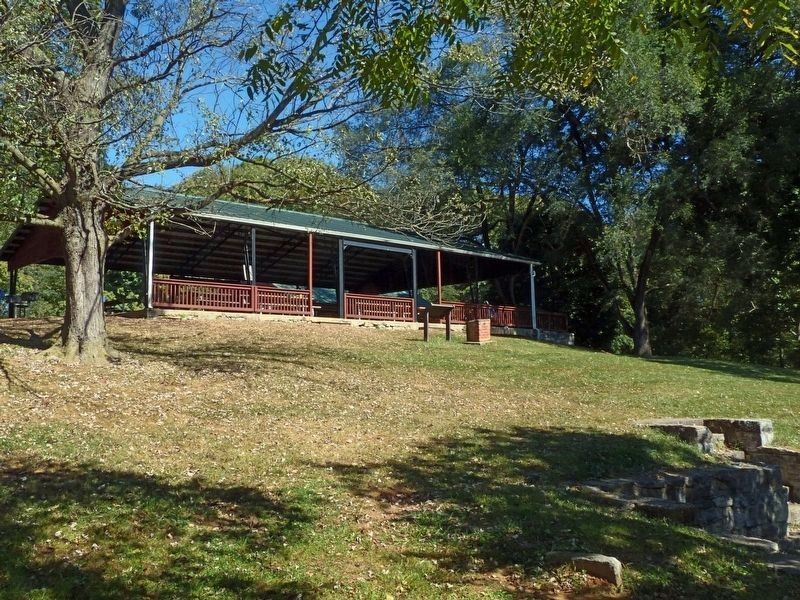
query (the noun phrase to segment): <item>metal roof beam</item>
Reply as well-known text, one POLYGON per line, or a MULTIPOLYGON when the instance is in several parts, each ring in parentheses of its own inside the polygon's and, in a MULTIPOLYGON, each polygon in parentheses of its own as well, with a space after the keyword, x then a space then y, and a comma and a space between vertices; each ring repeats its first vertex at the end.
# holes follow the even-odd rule
POLYGON ((287 249, 278 256, 273 258, 268 264, 264 264, 259 271, 259 274, 266 274, 268 270, 294 251, 305 239, 301 237, 295 236, 288 238, 277 248, 273 254, 273 256, 285 248, 287 249))
POLYGON ((205 252, 201 252, 191 257, 181 265, 180 269, 183 273, 185 269, 191 273, 196 267, 210 256, 216 250, 242 229, 242 225, 229 225, 222 233, 222 238, 215 244, 212 247, 211 240, 205 248, 205 252))
POLYGON ((356 247, 375 250, 407 254, 412 254, 414 249, 408 248, 400 248, 393 246, 371 243, 347 240, 343 240, 343 244, 345 249, 348 247, 356 247))

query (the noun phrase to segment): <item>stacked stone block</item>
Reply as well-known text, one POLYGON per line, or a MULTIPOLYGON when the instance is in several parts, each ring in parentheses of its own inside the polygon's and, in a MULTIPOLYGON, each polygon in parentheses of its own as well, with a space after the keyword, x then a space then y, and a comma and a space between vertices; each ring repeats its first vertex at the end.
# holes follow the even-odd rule
POLYGON ((774 436, 773 422, 768 419, 704 419, 703 424, 713 433, 723 434, 726 446, 747 451, 764 446, 768 446, 772 443, 774 436))
POLYGON ((632 509, 652 517, 660 517, 700 527, 714 533, 736 534, 778 540, 786 536, 788 521, 788 489, 783 486, 780 469, 776 467, 743 463, 735 463, 724 466, 694 469, 677 473, 664 472, 635 479, 622 478, 589 482, 582 490, 605 502, 632 509))
POLYGON ((780 469, 784 482, 790 489, 789 498, 790 502, 800 502, 800 451, 792 449, 773 447, 759 447, 746 450, 746 457, 748 461, 770 465, 775 465, 780 469))

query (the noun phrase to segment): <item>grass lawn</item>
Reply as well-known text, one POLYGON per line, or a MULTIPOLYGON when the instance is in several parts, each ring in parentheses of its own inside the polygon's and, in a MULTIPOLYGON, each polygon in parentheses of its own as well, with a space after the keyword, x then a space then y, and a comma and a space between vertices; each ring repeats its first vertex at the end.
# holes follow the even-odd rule
POLYGON ((112 318, 108 327, 123 360, 106 366, 64 365, 38 355, 58 326, 57 321, 4 321, 0 332, 0 400, 0 598, 451 598, 606 597, 613 592, 581 576, 542 567, 544 554, 552 550, 588 550, 617 556, 625 564, 623 598, 796 598, 800 578, 769 573, 754 554, 694 529, 595 505, 569 491, 570 483, 670 466, 689 466, 708 459, 675 440, 631 426, 635 419, 659 416, 761 416, 775 420, 777 444, 800 446, 800 372, 685 359, 645 361, 515 339, 498 339, 482 348, 436 338, 426 346, 415 332, 293 322, 139 320, 112 318))

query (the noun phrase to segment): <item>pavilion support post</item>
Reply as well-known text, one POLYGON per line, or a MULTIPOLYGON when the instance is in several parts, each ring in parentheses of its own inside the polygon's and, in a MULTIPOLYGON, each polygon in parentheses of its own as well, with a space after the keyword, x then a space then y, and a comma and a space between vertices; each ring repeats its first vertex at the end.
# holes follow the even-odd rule
MULTIPOLYGON (((470 285, 471 290, 472 302, 476 305, 479 301, 478 276, 478 265, 477 258, 473 256, 472 264, 473 262, 473 268, 471 286, 470 285)), ((480 316, 477 314, 472 318, 477 318, 480 316)))
POLYGON ((149 221, 146 240, 146 254, 145 275, 146 297, 146 311, 148 315, 153 308, 153 300, 154 284, 153 280, 154 270, 155 227, 154 221, 149 221))
POLYGON ((257 269, 256 268, 256 253, 257 231, 254 226, 250 231, 250 280, 252 285, 257 285, 256 276, 257 269))
POLYGON ((437 250, 436 254, 437 268, 437 303, 442 305, 443 301, 442 278, 442 259, 441 250, 437 250))
POLYGON ((313 265, 314 257, 313 252, 314 236, 313 232, 308 232, 308 279, 309 303, 308 312, 309 310, 309 316, 313 317, 314 315, 313 291, 314 279, 313 265))
POLYGON ((15 296, 17 295, 18 279, 18 269, 14 269, 10 271, 9 288, 9 297, 8 314, 9 318, 16 318, 17 314, 17 309, 15 296))
POLYGON ((531 302, 531 320, 534 336, 538 338, 538 331, 537 314, 536 301, 535 282, 536 272, 532 263, 529 267, 530 296, 531 302))
POLYGON ((344 240, 340 239, 338 241, 338 280, 337 295, 339 318, 344 319, 345 317, 345 284, 344 261, 344 240))
POLYGON ((249 275, 251 287, 251 309, 253 313, 257 312, 258 306, 258 294, 256 276, 256 250, 257 234, 255 226, 250 228, 250 271, 249 275))
POLYGON ((418 281, 417 276, 417 251, 414 247, 411 254, 412 270, 412 321, 416 322, 417 320, 416 312, 417 306, 418 281))

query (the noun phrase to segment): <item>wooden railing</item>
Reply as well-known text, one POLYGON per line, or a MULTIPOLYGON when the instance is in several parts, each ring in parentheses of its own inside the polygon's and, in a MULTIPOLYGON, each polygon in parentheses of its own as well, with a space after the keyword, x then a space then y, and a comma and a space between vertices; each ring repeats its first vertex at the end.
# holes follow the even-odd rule
POLYGON ((153 307, 161 308, 267 313, 272 314, 286 314, 309 315, 311 310, 310 292, 306 290, 291 290, 275 288, 267 286, 254 286, 243 284, 229 284, 214 282, 191 281, 172 279, 158 279, 153 281, 153 307))
POLYGON ((164 280, 156 279, 153 283, 153 307, 160 308, 197 309, 228 311, 252 312, 252 295, 253 287, 248 285, 198 282, 169 279, 164 280))
POLYGON ((539 310, 537 310, 537 325, 539 329, 553 331, 569 331, 568 317, 566 314, 539 310))
POLYGON ((310 292, 307 290, 288 290, 262 286, 257 286, 257 305, 256 312, 273 314, 306 315, 310 315, 310 292))
POLYGON ((414 301, 410 298, 394 298, 382 296, 359 294, 345 293, 345 318, 352 318, 370 320, 411 321, 415 321, 414 310, 414 301))
MULTIPOLYGON (((153 307, 160 308, 227 311, 293 315, 311 315, 311 295, 309 290, 282 289, 274 287, 172 279, 156 279, 153 283, 153 307)), ((345 318, 414 322, 415 318, 415 307, 412 299, 372 295, 345 293, 345 318)), ((464 323, 468 320, 479 318, 490 319, 494 327, 531 328, 530 308, 522 307, 443 301, 454 306, 451 317, 453 323, 464 323)), ((566 314, 537 310, 537 325, 539 329, 558 331, 568 331, 568 320, 566 314)))
MULTIPOLYGON (((529 307, 523 307, 456 302, 446 301, 442 303, 455 306, 451 315, 452 323, 462 323, 472 319, 490 319, 494 327, 510 327, 531 328, 531 311, 529 307)), ((537 327, 544 330, 563 331, 568 331, 568 319, 566 314, 537 310, 537 327)))

